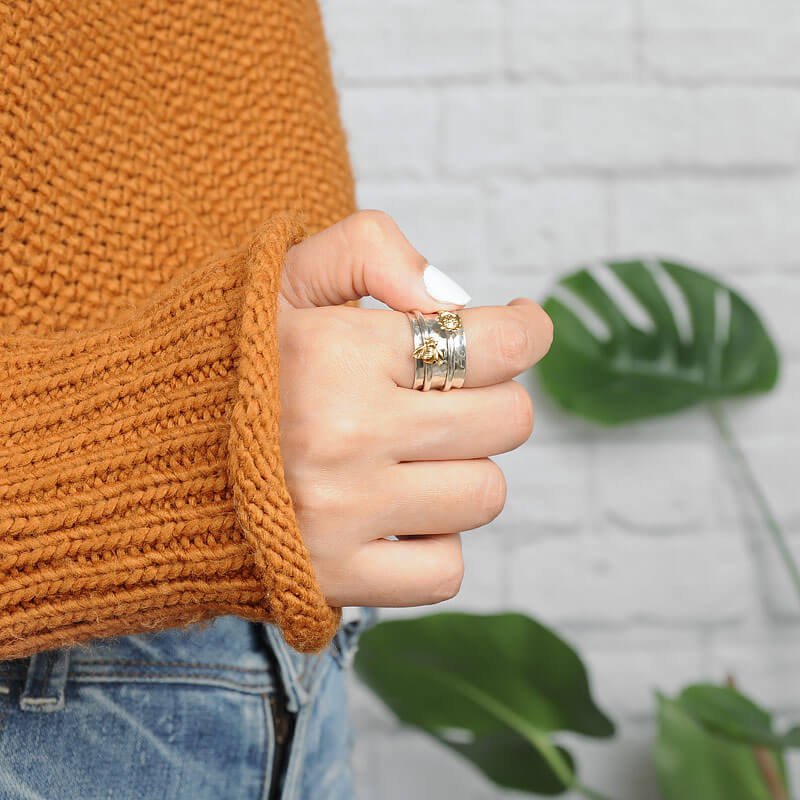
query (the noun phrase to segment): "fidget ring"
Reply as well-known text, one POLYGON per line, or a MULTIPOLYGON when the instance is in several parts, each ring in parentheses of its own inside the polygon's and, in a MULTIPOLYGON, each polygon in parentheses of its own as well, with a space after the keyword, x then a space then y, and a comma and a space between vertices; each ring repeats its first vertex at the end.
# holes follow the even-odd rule
POLYGON ((425 315, 419 312, 406 312, 411 324, 413 336, 413 349, 411 356, 415 362, 413 388, 425 391, 436 389, 444 391, 463 387, 466 371, 466 340, 463 324, 460 316, 457 312, 443 310, 434 315, 425 315))

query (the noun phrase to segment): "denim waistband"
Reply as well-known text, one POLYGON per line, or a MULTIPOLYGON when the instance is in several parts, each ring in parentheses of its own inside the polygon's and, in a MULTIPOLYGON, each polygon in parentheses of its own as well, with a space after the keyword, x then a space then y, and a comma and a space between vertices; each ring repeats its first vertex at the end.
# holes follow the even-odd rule
POLYGON ((26 658, 0 662, 0 693, 6 692, 11 681, 24 682, 20 697, 21 710, 36 712, 58 711, 64 708, 66 682, 134 682, 212 684, 238 691, 262 694, 274 691, 276 678, 283 683, 289 711, 298 711, 312 696, 317 679, 325 667, 335 663, 341 668, 349 666, 355 654, 360 633, 375 621, 375 610, 356 609, 355 618, 342 624, 327 649, 318 654, 301 654, 287 645, 280 630, 272 624, 248 622, 238 617, 220 617, 208 625, 100 640, 85 645, 42 652, 26 658))

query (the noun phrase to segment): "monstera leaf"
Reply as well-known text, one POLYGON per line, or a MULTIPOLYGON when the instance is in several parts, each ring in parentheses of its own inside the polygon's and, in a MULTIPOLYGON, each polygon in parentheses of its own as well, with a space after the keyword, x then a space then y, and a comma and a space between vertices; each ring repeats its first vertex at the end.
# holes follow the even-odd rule
POLYGON ((611 737, 615 726, 596 706, 590 694, 586 670, 576 653, 552 632, 522 614, 474 615, 459 613, 441 613, 413 619, 382 622, 363 633, 355 663, 357 673, 403 722, 418 727, 468 759, 496 784, 541 795, 557 794, 577 784, 573 758, 550 738, 554 731, 571 731, 593 737, 611 737))
POLYGON ((600 423, 619 423, 662 414, 721 397, 770 390, 778 376, 778 351, 756 313, 738 294, 709 275, 676 263, 653 260, 614 262, 576 271, 561 279, 543 305, 554 321, 555 337, 551 352, 538 368, 542 384, 562 407, 600 423))
POLYGON ((710 684, 694 684, 684 689, 676 700, 686 712, 710 731, 737 741, 775 749, 800 748, 800 727, 796 726, 781 734, 775 732, 771 716, 750 699, 733 687, 710 684))
POLYGON ((748 744, 744 740, 750 738, 760 741, 769 741, 774 735, 770 715, 739 693, 723 687, 713 693, 708 686, 694 686, 686 690, 675 700, 659 695, 659 730, 654 752, 656 772, 664 800, 685 800, 690 797, 706 800, 776 800, 789 797, 788 782, 782 755, 779 749, 748 744))

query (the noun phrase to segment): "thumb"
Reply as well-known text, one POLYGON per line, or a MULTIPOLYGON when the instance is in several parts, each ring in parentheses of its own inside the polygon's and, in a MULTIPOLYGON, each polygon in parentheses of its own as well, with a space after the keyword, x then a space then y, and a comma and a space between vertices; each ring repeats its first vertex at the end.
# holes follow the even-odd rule
POLYGON ((288 252, 281 279, 281 301, 296 308, 335 305, 370 296, 399 311, 417 310, 430 312, 443 308, 457 308, 469 302, 470 297, 458 284, 432 265, 410 244, 391 217, 379 211, 360 211, 296 245, 288 252))

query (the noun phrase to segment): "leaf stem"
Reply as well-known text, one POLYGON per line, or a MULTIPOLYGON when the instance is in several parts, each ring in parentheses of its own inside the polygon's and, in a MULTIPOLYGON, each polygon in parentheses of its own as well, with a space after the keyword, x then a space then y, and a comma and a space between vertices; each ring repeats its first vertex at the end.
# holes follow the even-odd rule
POLYGON ((739 467, 745 482, 759 510, 763 520, 784 563, 800 600, 800 571, 780 526, 772 511, 765 494, 758 482, 747 458, 734 436, 733 432, 720 404, 712 402, 709 406, 711 416, 716 425, 721 438, 736 463, 739 467))
POLYGON ((538 750, 553 771, 565 786, 573 788, 576 784, 575 774, 558 749, 551 741, 547 735, 538 731, 529 728, 521 732, 538 750))
POLYGON ((758 746, 752 748, 757 763, 770 793, 775 800, 789 800, 779 773, 776 767, 773 754, 767 748, 758 746))
POLYGON ((572 768, 558 747, 551 739, 547 732, 539 730, 518 714, 476 687, 472 686, 462 679, 452 675, 446 676, 433 672, 431 676, 449 685, 494 715, 526 739, 539 753, 566 788, 575 789, 590 800, 614 800, 580 784, 572 768))
POLYGON ((571 768, 558 749, 550 740, 548 736, 534 731, 527 731, 525 735, 534 746, 538 748, 540 753, 554 772, 567 787, 575 790, 590 800, 614 800, 609 797, 580 783, 571 768))
MULTIPOLYGON (((775 762, 775 757, 773 753, 765 747, 761 746, 753 746, 752 750, 758 766, 761 772, 773 800, 789 800, 785 785, 775 762)), ((727 685, 733 689, 737 689, 736 683, 732 675, 729 675, 726 681, 727 685)))

